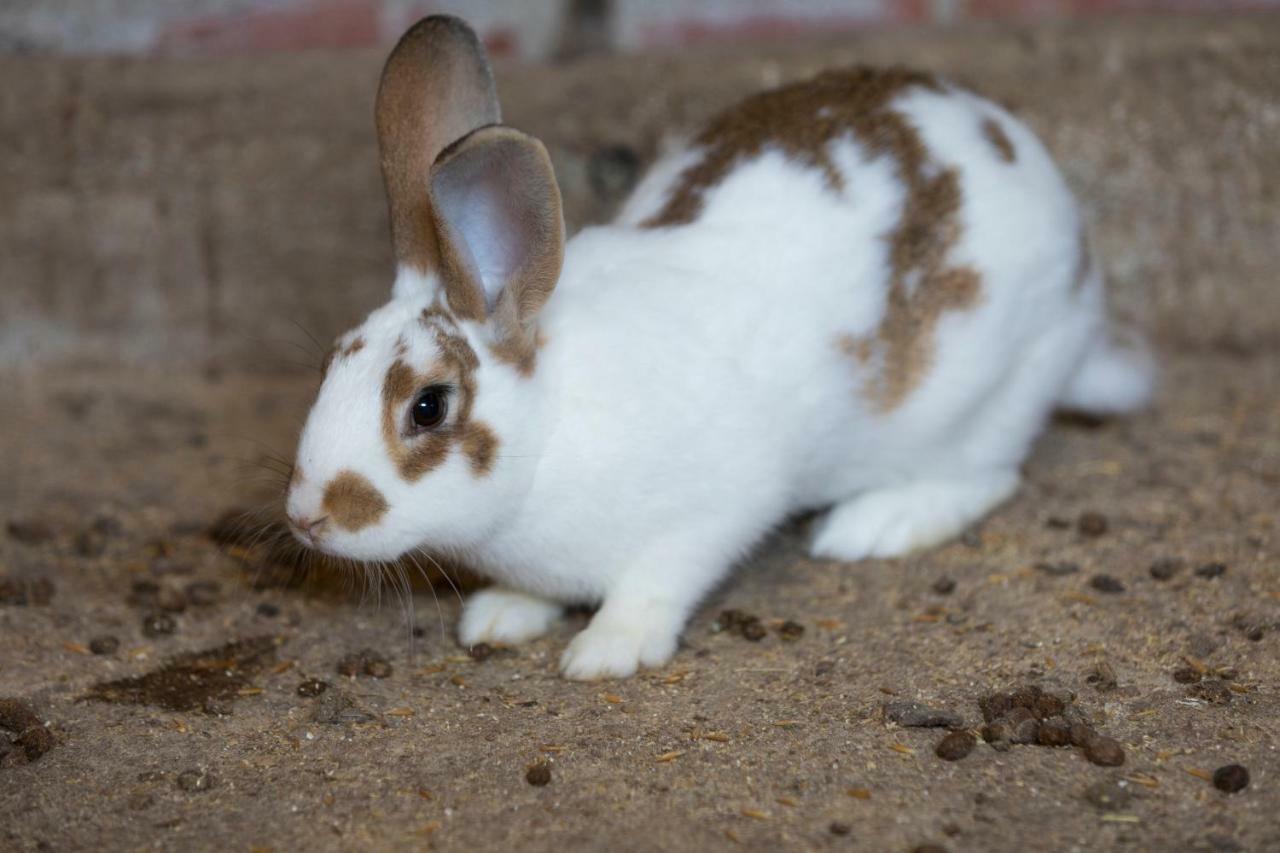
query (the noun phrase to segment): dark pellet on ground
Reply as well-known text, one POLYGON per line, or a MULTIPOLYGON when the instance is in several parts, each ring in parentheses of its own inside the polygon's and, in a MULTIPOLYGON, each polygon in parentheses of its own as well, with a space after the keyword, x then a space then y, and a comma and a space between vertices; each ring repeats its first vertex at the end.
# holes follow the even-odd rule
POLYGON ((841 836, 847 836, 852 832, 852 828, 850 824, 838 821, 834 821, 828 825, 828 830, 832 835, 841 836))
POLYGON ((412 630, 412 636, 419 639, 425 636, 425 629, 419 626, 414 626, 412 630))
POLYGON ((486 660, 493 655, 495 650, 490 644, 481 642, 474 645, 468 649, 468 653, 471 658, 477 662, 481 662, 486 660))
POLYGON ((189 604, 196 607, 207 607, 216 603, 220 594, 220 586, 214 581, 195 581, 185 586, 185 595, 189 604))
POLYGON ((1213 783, 1216 788, 1227 793, 1236 793, 1249 785, 1250 779, 1249 774, 1246 768, 1237 764, 1232 764, 1217 769, 1213 775, 1213 783))
POLYGON ((1046 562, 1040 562, 1034 565, 1035 569, 1048 575, 1057 577, 1070 575, 1079 572, 1079 567, 1077 564, 1068 562, 1058 562, 1054 563, 1046 562))
POLYGON ((1115 739, 1102 735, 1096 735, 1085 744, 1084 749, 1085 756, 1090 762, 1102 766, 1120 766, 1124 764, 1125 754, 1121 745, 1115 739))
POLYGON ((526 774, 526 781, 531 785, 540 787, 549 784, 552 778, 552 774, 550 764, 544 761, 540 761, 528 766, 526 774))
POLYGON ((753 618, 742 625, 740 629, 741 635, 746 639, 753 642, 757 642, 763 639, 767 635, 767 631, 763 623, 758 619, 753 618))
POLYGON ((1184 666, 1173 671, 1172 676, 1175 681, 1182 684, 1194 684, 1200 681, 1202 677, 1201 673, 1192 667, 1184 666))
POLYGON ((1065 530, 1071 528, 1071 520, 1060 516, 1051 516, 1045 520, 1045 526, 1051 529, 1065 530))
POLYGON ((1214 579, 1226 573, 1227 569, 1225 564, 1215 562, 1203 565, 1193 570, 1196 576, 1206 579, 1214 579))
POLYGON ((778 634, 782 639, 792 641, 796 640, 803 636, 805 630, 804 626, 799 623, 792 620, 786 620, 778 629, 778 634))
POLYGON ((153 613, 144 618, 142 624, 142 631, 145 636, 153 638, 173 634, 176 630, 176 622, 170 615, 163 613, 153 613))
POLYGON ((257 606, 256 611, 257 615, 266 618, 274 618, 280 615, 280 608, 275 604, 268 602, 262 602, 257 606))
MULTIPOLYGON (((13 733, 12 746, 16 748, 3 756, 6 763, 20 762, 24 759, 29 762, 37 760, 54 746, 54 738, 31 706, 27 702, 17 699, 0 698, 0 728, 13 733)), ((0 735, 0 742, 8 743, 8 739, 0 735)))
POLYGON ((310 678, 300 683, 296 690, 297 694, 304 697, 314 697, 319 695, 327 690, 329 686, 327 682, 314 678, 310 678))
POLYGON ((948 595, 955 591, 956 583, 952 578, 944 576, 936 580, 931 586, 932 592, 939 595, 948 595))
POLYGON ((1080 516, 1077 522, 1077 529, 1082 535, 1096 537, 1104 535, 1109 530, 1109 523, 1106 516, 1097 512, 1086 512, 1080 516))
POLYGON ((940 758, 947 761, 957 761, 969 755, 976 743, 976 739, 970 733, 962 731, 948 733, 938 744, 935 749, 935 754, 940 758))
POLYGON ((1089 586, 1099 592, 1111 594, 1121 593, 1125 591, 1125 587, 1123 583, 1114 577, 1107 575, 1096 575, 1090 579, 1089 586))
POLYGON ((89 642, 88 646, 91 652, 96 655, 107 655, 115 653, 119 648, 120 644, 118 638, 112 635, 102 635, 92 638, 89 642))
POLYGON ((192 793, 204 792, 212 788, 215 784, 215 779, 209 771, 201 769, 183 771, 176 777, 176 784, 179 789, 192 793))
POLYGON ((154 581, 146 580, 138 580, 131 585, 129 594, 126 600, 131 606, 149 608, 155 606, 160 593, 160 585, 154 581))
POLYGON ((1097 737, 1097 733, 1087 724, 1080 722, 1072 722, 1069 728, 1069 737, 1071 745, 1082 748, 1092 739, 1097 737))
POLYGON ((1150 566, 1149 571, 1151 577, 1159 581, 1166 581, 1172 579, 1181 569, 1181 563, 1178 559, 1164 558, 1156 561, 1150 566))
POLYGON ((0 578, 0 605, 23 606, 41 606, 48 605, 55 593, 55 586, 49 579, 41 577, 31 578, 0 578))
POLYGON ((1051 747, 1063 747, 1071 745, 1071 732, 1070 727, 1064 720, 1046 720, 1040 723, 1037 735, 1037 742, 1041 745, 1051 747))
POLYGON ((935 727, 958 728, 964 724, 960 714, 951 711, 935 709, 922 703, 911 701, 894 701, 886 703, 883 707, 886 718, 903 727, 935 727))
POLYGON ((41 519, 15 519, 8 522, 7 527, 8 535, 17 542, 26 545, 37 545, 45 543, 55 538, 55 533, 51 525, 41 519))

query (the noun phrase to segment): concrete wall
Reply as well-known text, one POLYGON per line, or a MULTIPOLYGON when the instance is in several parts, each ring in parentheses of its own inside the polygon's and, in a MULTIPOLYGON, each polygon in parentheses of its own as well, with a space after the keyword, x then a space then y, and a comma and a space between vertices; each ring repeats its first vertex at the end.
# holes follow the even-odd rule
MULTIPOLYGON (((0 58, 0 334, 0 365, 101 359, 272 369, 300 356, 290 342, 306 341, 300 326, 324 339, 350 325, 386 296, 391 259, 370 115, 381 49, 198 60, 0 58)), ((598 59, 554 67, 503 66, 498 71, 508 122, 544 137, 553 153, 572 227, 607 217, 666 131, 688 126, 742 94, 839 63, 905 61, 950 73, 1017 108, 1046 139, 1083 201, 1122 305, 1149 318, 1166 341, 1179 346, 1276 346, 1280 313, 1280 242, 1275 239, 1280 182, 1280 16, 1164 20, 954 32, 924 31, 868 34, 821 46, 662 58, 598 59)))

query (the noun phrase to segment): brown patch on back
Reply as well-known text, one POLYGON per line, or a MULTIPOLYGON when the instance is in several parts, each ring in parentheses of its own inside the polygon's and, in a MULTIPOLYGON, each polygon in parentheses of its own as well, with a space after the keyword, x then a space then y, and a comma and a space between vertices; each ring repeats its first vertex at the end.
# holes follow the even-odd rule
POLYGON ((457 332, 452 318, 428 308, 424 311, 419 321, 434 334, 441 353, 439 368, 429 373, 418 373, 400 357, 393 363, 384 378, 382 424, 384 442, 401 476, 412 483, 443 464, 455 445, 461 445, 476 476, 484 476, 491 469, 497 440, 488 427, 470 419, 476 391, 474 374, 479 365, 479 359, 467 340, 457 332), (450 403, 452 411, 450 422, 407 439, 402 434, 401 425, 407 404, 423 387, 450 384, 454 390, 450 403))
POLYGON ((751 96, 714 118, 694 140, 694 145, 705 150, 700 160, 686 169, 661 210, 642 223, 643 227, 660 227, 692 223, 701 212, 706 191, 715 186, 740 162, 760 155, 767 147, 776 147, 792 159, 821 170, 834 190, 843 189, 843 178, 832 161, 826 147, 834 139, 852 130, 872 153, 895 150, 902 144, 907 128, 903 118, 887 109, 892 100, 910 87, 922 87, 940 92, 942 86, 932 75, 896 68, 883 70, 859 67, 825 72, 814 78, 751 96))
POLYGON ((986 118, 982 123, 981 129, 984 136, 990 144, 994 147, 999 158, 1006 163, 1012 163, 1016 161, 1016 151, 1012 142, 999 123, 994 118, 986 118))
POLYGON ((344 530, 355 532, 378 522, 388 509, 388 505, 382 494, 363 476, 351 470, 340 471, 326 486, 322 501, 322 510, 333 523, 344 530))

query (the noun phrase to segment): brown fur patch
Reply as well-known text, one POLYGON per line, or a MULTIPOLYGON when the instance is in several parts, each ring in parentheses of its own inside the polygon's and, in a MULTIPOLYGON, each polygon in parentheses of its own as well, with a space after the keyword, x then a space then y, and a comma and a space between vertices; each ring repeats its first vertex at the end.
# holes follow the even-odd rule
POLYGON ((322 377, 327 376, 328 371, 336 360, 348 358, 362 350, 366 344, 362 336, 356 336, 353 340, 344 345, 340 343, 336 345, 326 354, 321 367, 322 377))
POLYGON ((322 502, 322 512, 339 527, 350 532, 357 531, 378 522, 389 507, 384 497, 365 477, 349 469, 339 472, 326 486, 322 502))
POLYGON ((419 373, 398 357, 388 370, 383 383, 382 429, 384 441, 400 475, 412 483, 444 463, 455 445, 461 445, 476 476, 485 476, 491 468, 497 440, 488 426, 470 421, 476 390, 474 374, 479 365, 479 359, 470 344, 452 326, 448 327, 427 309, 420 320, 434 335, 441 352, 439 368, 429 373, 419 373), (450 383, 455 388, 451 400, 451 420, 442 426, 408 438, 401 433, 406 404, 423 388, 450 383))
POLYGON ((833 190, 843 189, 843 178, 832 161, 826 147, 833 139, 852 130, 873 153, 900 146, 904 133, 902 118, 887 109, 891 100, 912 86, 940 90, 942 85, 931 75, 896 68, 882 70, 862 67, 824 72, 814 78, 748 97, 713 119, 693 142, 704 151, 701 159, 685 169, 663 207, 643 223, 643 227, 660 227, 692 223, 702 210, 705 192, 721 182, 737 164, 760 154, 768 147, 777 147, 792 159, 821 170, 833 190))
POLYGON ((490 428, 482 422, 477 421, 470 424, 462 443, 463 452, 467 455, 473 472, 477 476, 485 476, 492 467, 498 444, 498 439, 490 428))
POLYGON ((994 118, 986 118, 982 123, 982 133, 987 140, 994 147, 999 158, 1006 163, 1014 163, 1016 159, 1016 151, 1012 142, 999 123, 994 118))

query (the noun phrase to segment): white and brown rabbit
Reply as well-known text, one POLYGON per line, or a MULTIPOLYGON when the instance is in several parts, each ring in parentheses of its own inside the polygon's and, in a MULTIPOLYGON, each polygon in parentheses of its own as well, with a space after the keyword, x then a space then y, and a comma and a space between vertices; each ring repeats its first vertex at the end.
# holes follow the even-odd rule
POLYGON ((392 559, 417 549, 457 554, 495 582, 468 600, 459 627, 461 643, 517 643, 547 632, 569 603, 599 604, 598 612, 562 653, 561 671, 572 679, 624 677, 672 658, 682 627, 701 598, 780 521, 799 511, 829 508, 813 534, 812 554, 841 561, 898 555, 952 538, 1014 493, 1028 449, 1055 406, 1105 413, 1129 411, 1148 399, 1154 371, 1145 355, 1112 344, 1099 265, 1092 259, 1076 204, 1042 144, 1007 111, 934 76, 900 70, 846 69, 750 97, 715 118, 684 148, 657 162, 615 222, 565 239, 559 192, 547 153, 538 140, 503 125, 487 60, 472 31, 458 19, 436 16, 417 23, 400 40, 383 71, 375 112, 398 267, 390 301, 339 340, 301 438, 287 508, 296 536, 322 551, 359 560, 392 559))

